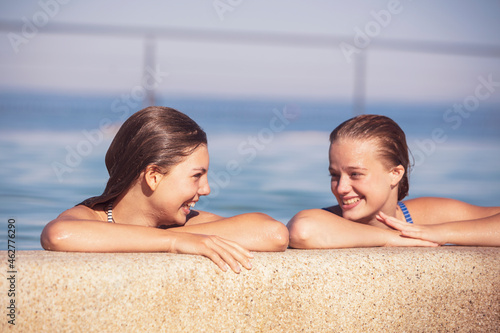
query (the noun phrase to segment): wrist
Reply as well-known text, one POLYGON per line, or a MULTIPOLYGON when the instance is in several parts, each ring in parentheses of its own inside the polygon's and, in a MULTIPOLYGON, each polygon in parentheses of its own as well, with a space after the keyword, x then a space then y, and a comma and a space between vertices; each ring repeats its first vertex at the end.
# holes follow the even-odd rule
POLYGON ((399 237, 398 232, 388 229, 376 227, 373 228, 376 230, 375 234, 370 237, 369 243, 365 245, 371 247, 388 247, 395 246, 396 242, 396 237, 399 237))
POLYGON ((402 239, 401 232, 400 232, 396 230, 386 229, 382 229, 383 233, 383 242, 380 246, 384 247, 388 247, 401 246, 401 241, 402 239))
POLYGON ((440 245, 443 245, 447 243, 453 243, 452 239, 454 238, 453 235, 454 237, 453 223, 443 223, 441 224, 434 225, 430 225, 428 226, 429 238, 430 240, 440 245))
POLYGON ((162 230, 162 235, 160 239, 160 244, 161 252, 176 253, 175 247, 177 238, 175 234, 176 233, 169 230, 162 230))

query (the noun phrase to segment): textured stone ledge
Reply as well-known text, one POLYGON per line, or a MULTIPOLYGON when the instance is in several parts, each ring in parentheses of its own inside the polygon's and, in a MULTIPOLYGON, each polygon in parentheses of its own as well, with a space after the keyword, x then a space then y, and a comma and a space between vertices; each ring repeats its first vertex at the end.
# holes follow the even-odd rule
MULTIPOLYGON (((322 332, 498 332, 500 325, 500 248, 442 247, 438 248, 380 248, 310 251, 288 250, 283 253, 255 253, 252 270, 237 274, 221 271, 205 257, 157 253, 143 254, 114 254, 60 253, 40 251, 16 251, 16 326, 8 325, 7 313, 9 281, 3 276, 0 289, 3 312, 0 331, 40 332, 322 332)), ((1 260, 7 267, 7 251, 1 251, 1 260)))

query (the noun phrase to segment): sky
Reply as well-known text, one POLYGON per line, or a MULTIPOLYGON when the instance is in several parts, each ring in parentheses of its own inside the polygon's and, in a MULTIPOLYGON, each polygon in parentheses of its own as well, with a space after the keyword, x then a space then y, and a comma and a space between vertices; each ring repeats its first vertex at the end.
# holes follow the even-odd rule
MULTIPOLYGON (((496 82, 500 81, 500 2, 496 0, 469 1, 461 0, 425 0, 345 1, 317 0, 313 1, 287 0, 268 1, 260 0, 122 1, 66 0, 12 1, 1 0, 0 8, 0 89, 5 92, 18 90, 81 94, 116 94, 129 93, 148 83, 160 96, 183 96, 303 99, 351 101, 357 92, 364 94, 367 103, 380 101, 433 102, 461 101, 470 96, 481 83, 481 78, 496 82), (148 72, 145 53, 145 31, 156 36, 153 43, 154 66, 148 72), (428 46, 432 49, 443 47, 458 47, 459 52, 421 52, 419 48, 428 46), (463 52, 480 52, 474 55, 464 55, 463 52), (361 88, 356 78, 364 78, 361 88)), ((499 88, 486 101, 493 103, 500 102, 499 88)))

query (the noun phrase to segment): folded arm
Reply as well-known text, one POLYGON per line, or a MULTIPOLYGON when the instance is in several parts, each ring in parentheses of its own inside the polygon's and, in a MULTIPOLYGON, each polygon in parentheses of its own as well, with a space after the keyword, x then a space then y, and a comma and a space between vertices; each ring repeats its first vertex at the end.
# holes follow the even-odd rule
POLYGON ((307 249, 336 248, 370 247, 389 246, 438 246, 435 243, 421 240, 402 237, 398 231, 376 227, 351 221, 321 209, 312 209, 299 212, 293 217, 288 224, 290 235, 290 247, 307 249))
POLYGON ((416 216, 419 223, 413 225, 382 214, 379 220, 393 228, 400 231, 403 236, 418 239, 431 241, 440 244, 444 244, 448 243, 457 245, 476 246, 500 246, 500 207, 481 207, 468 204, 457 200, 438 198, 421 198, 408 201, 408 206, 412 214, 416 216))
POLYGON ((283 251, 288 247, 289 235, 286 226, 282 223, 277 221, 265 214, 259 213, 248 213, 226 218, 206 212, 198 211, 196 216, 190 219, 185 226, 169 229, 173 231, 196 233, 211 235, 216 235, 235 242, 252 251, 283 251))
POLYGON ((87 214, 87 218, 75 215, 73 210, 79 207, 74 207, 46 225, 41 234, 41 244, 44 249, 55 251, 82 252, 165 252, 204 255, 209 258, 223 270, 227 271, 229 265, 234 272, 240 272, 240 264, 247 269, 251 268, 250 258, 254 257, 251 253, 240 245, 234 242, 215 235, 207 235, 185 232, 178 232, 142 226, 114 224, 92 219, 91 214, 87 214))

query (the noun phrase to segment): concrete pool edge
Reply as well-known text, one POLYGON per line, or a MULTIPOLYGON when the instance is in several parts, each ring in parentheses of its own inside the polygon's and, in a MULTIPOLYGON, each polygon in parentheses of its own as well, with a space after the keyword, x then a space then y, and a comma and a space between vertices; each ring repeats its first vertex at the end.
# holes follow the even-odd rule
POLYGON ((0 251, 6 277, 1 280, 2 307, 7 315, 13 298, 15 306, 15 326, 8 323, 9 317, 4 315, 0 325, 1 331, 39 332, 44 331, 100 332, 107 331, 131 332, 144 331, 180 332, 260 332, 307 331, 311 332, 398 331, 496 331, 500 325, 500 248, 447 246, 438 248, 372 248, 329 250, 288 250, 282 253, 254 253, 253 269, 239 274, 221 271, 208 259, 198 256, 157 253, 69 253, 38 251, 16 251, 15 274, 8 274, 8 251, 0 251), (7 296, 14 280, 15 297, 7 296))

